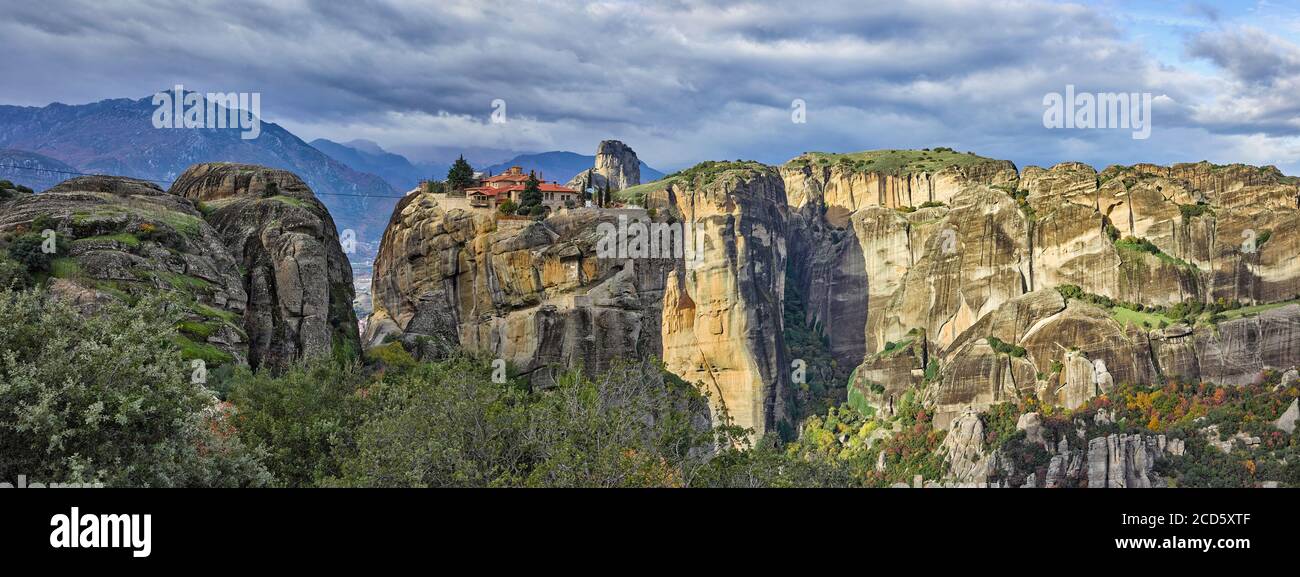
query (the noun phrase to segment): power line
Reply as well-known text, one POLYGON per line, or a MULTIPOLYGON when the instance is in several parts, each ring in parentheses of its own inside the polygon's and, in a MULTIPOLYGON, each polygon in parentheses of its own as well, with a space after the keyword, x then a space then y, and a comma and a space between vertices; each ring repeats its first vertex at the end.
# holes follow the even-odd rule
MULTIPOLYGON (((119 177, 161 184, 171 184, 171 181, 145 178, 127 177, 123 177, 120 175, 112 175, 89 173, 51 169, 21 166, 10 164, 0 164, 0 170, 11 169, 27 170, 50 173, 80 176, 119 177)), ((374 195, 341 193, 319 192, 312 190, 313 194, 318 195, 342 196, 349 197, 372 198, 402 199, 406 196, 374 195)))

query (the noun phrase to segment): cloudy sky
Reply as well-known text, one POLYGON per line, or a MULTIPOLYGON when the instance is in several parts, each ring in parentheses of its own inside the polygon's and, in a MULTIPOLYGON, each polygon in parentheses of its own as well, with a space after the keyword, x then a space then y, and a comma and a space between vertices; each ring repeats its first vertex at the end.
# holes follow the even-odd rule
POLYGON ((805 151, 947 146, 1015 161, 1019 166, 1079 160, 1093 164, 1202 160, 1277 165, 1292 175, 1300 171, 1300 7, 1279 1, 1191 2, 1180 0, 1108 0, 1068 3, 1035 0, 821 1, 518 1, 313 0, 65 1, 2 0, 4 57, 0 59, 0 104, 39 105, 144 96, 178 83, 201 92, 261 92, 263 116, 308 140, 367 138, 417 159, 431 146, 503 148, 522 151, 569 150, 591 154, 600 139, 621 138, 654 167, 673 170, 702 160, 744 158, 776 163, 805 151), (1135 141, 1130 130, 1053 130, 1043 127, 1044 94, 1063 91, 1070 83, 1080 92, 1148 92, 1155 98, 1151 138, 1135 141), (791 102, 806 102, 806 123, 791 122, 791 102), (504 100, 507 123, 489 122, 496 99, 504 100))

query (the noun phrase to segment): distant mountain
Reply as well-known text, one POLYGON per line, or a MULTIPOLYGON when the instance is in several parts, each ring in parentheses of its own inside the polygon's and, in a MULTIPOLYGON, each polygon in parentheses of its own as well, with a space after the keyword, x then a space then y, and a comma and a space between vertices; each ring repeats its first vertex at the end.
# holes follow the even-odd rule
POLYGON ((36 191, 42 191, 76 175, 68 173, 77 172, 75 168, 59 160, 27 151, 3 148, 0 152, 0 179, 31 188, 36 191))
POLYGON ((352 229, 363 246, 379 239, 400 193, 378 176, 357 171, 323 153, 276 124, 263 121, 258 138, 243 140, 239 128, 169 129, 153 128, 151 96, 139 100, 115 99, 80 105, 53 104, 43 107, 0 106, 0 149, 20 149, 55 159, 84 172, 125 176, 162 181, 164 188, 190 165, 203 162, 241 162, 288 170, 302 177, 326 205, 340 230, 352 229))
MULTIPOLYGON (((419 166, 423 164, 438 165, 450 167, 457 158, 462 156, 474 166, 483 166, 500 163, 523 153, 522 151, 475 146, 453 146, 429 144, 422 145, 407 145, 400 147, 391 147, 390 151, 402 155, 411 160, 412 164, 419 166)), ((443 179, 447 176, 443 173, 434 175, 439 179, 443 179)))
POLYGON ((309 144, 334 159, 359 172, 370 173, 381 177, 400 193, 414 189, 422 179, 444 179, 450 165, 438 163, 413 163, 404 156, 384 150, 376 143, 366 140, 355 140, 344 143, 339 143, 326 139, 316 139, 309 144))
MULTIPOLYGON (((521 166, 524 171, 537 171, 541 174, 540 178, 545 181, 554 181, 564 184, 581 172, 594 167, 595 155, 585 155, 564 151, 552 151, 548 152, 520 155, 506 162, 476 169, 498 175, 512 166, 521 166)), ((661 179, 666 175, 640 161, 641 180, 643 183, 661 179)))

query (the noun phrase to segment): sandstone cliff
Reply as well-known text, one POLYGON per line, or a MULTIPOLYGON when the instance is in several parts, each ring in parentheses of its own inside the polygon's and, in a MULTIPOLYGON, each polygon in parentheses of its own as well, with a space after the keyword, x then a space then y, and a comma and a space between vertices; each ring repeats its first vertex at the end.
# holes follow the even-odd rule
POLYGON ((700 382, 724 402, 739 426, 752 427, 760 436, 784 416, 784 386, 788 379, 780 317, 785 265, 785 201, 783 183, 774 169, 752 163, 709 163, 670 178, 656 188, 650 210, 564 210, 542 221, 516 220, 441 208, 434 195, 411 195, 399 205, 386 232, 375 267, 373 286, 374 311, 368 323, 366 341, 371 347, 391 338, 434 337, 475 350, 487 351, 511 363, 537 386, 550 385, 555 367, 579 366, 598 372, 616 358, 661 357, 671 371, 691 382, 700 382), (700 255, 692 249, 668 254, 600 254, 598 244, 620 220, 625 224, 653 225, 693 240, 699 234, 700 255))
POLYGON ((636 154, 630 147, 620 141, 612 140, 606 140, 599 143, 597 148, 594 171, 605 178, 612 190, 620 190, 641 184, 640 163, 636 154))
POLYGON ((807 323, 823 328, 837 361, 861 363, 851 384, 875 406, 886 410, 901 391, 916 386, 937 410, 936 423, 944 428, 965 409, 1034 395, 1046 402, 1074 408, 1115 383, 1200 379, 1229 384, 1250 382, 1266 369, 1287 369, 1300 362, 1294 331, 1300 320, 1300 308, 1287 302, 1299 296, 1295 238, 1285 233, 1299 216, 1300 186, 1271 167, 1195 165, 1111 167, 1099 173, 1084 164, 1064 163, 1048 169, 1028 167, 1019 176, 1011 164, 940 149, 933 151, 880 151, 847 155, 805 154, 781 168, 791 206, 792 279, 808 297, 807 323))
POLYGON ((624 143, 614 140, 604 140, 598 145, 593 168, 584 171, 573 177, 565 186, 578 191, 585 191, 589 188, 600 190, 607 187, 612 191, 618 191, 641 184, 641 164, 635 152, 624 143))

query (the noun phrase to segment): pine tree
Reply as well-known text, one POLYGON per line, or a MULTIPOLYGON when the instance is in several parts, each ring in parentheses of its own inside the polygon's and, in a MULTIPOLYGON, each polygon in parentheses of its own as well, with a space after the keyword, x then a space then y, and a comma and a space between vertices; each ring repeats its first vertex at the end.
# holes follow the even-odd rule
POLYGON ((462 194, 465 189, 472 186, 474 171, 470 164, 461 155, 453 164, 448 173, 447 178, 447 187, 449 192, 462 194))
POLYGON ((543 198, 540 188, 540 182, 533 171, 530 171, 529 177, 522 192, 520 204, 518 212, 522 214, 540 214, 543 198))

